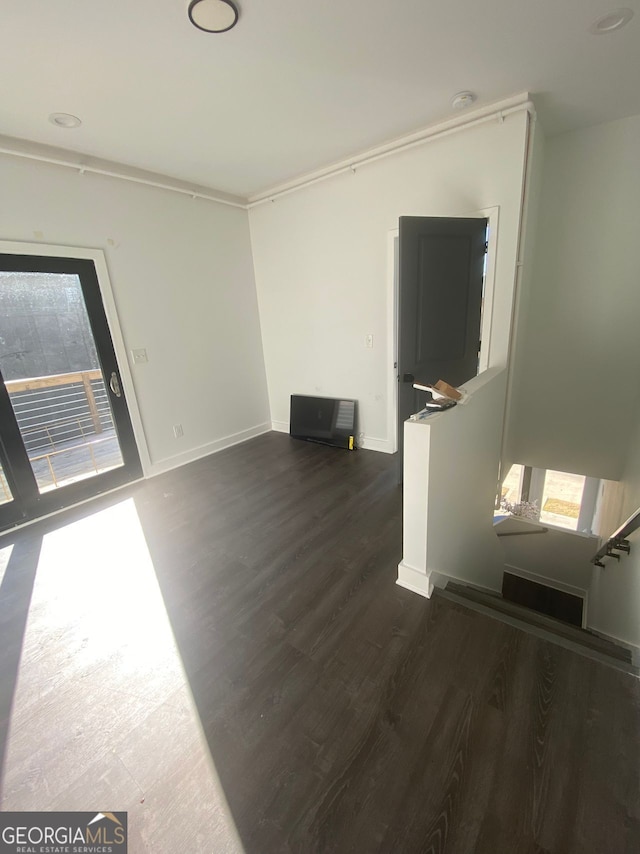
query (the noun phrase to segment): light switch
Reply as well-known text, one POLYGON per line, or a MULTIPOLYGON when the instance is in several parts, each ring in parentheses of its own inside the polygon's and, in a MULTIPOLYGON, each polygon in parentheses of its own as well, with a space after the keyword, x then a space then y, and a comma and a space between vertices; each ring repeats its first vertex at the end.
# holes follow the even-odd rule
POLYGON ((365 347, 368 348, 373 348, 373 334, 367 334, 365 337, 365 347))
POLYGON ((146 349, 132 349, 132 354, 133 360, 135 364, 140 364, 147 363, 148 359, 146 349))

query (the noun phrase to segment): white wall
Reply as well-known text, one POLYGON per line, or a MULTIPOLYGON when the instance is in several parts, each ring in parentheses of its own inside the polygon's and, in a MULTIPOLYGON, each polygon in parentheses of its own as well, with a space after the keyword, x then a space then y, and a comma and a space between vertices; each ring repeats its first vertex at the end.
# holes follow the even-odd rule
POLYGON ((526 135, 526 115, 523 111, 425 144, 358 168, 355 173, 339 175, 256 207, 249 214, 272 419, 277 428, 288 429, 290 393, 301 393, 358 398, 360 408, 360 430, 366 434, 365 446, 389 451, 387 374, 390 362, 388 350, 388 236, 401 215, 450 216, 469 214, 492 206, 500 206, 492 364, 506 364, 526 135), (374 349, 365 348, 365 335, 373 333, 374 349))
MULTIPOLYGON (((630 536, 631 552, 628 556, 621 552, 621 561, 604 558, 605 569, 594 567, 590 601, 594 604, 590 609, 590 627, 640 648, 640 529, 630 536)), ((616 523, 621 524, 640 507, 640 409, 637 414, 625 464, 622 481, 623 493, 622 505, 616 523)), ((607 534, 614 533, 612 528, 607 534)))
POLYGON ((524 576, 559 589, 582 595, 589 589, 592 578, 592 568, 591 559, 599 547, 599 539, 593 535, 563 529, 509 516, 496 525, 504 555, 507 570, 524 571, 524 576), (524 535, 509 536, 509 533, 530 532, 524 535))
POLYGON ((430 595, 432 586, 442 586, 450 577, 499 592, 501 587, 505 556, 493 527, 493 514, 497 485, 507 371, 492 368, 464 384, 471 396, 464 404, 415 422, 405 421, 403 544, 403 559, 399 566, 398 583, 423 595, 430 595))
POLYGON ((512 348, 508 375, 506 424, 503 444, 501 466, 501 480, 506 477, 513 463, 518 462, 515 456, 514 439, 515 424, 520 392, 519 382, 525 365, 526 354, 521 342, 526 334, 533 283, 533 261, 537 244, 539 215, 542 195, 546 139, 540 122, 536 120, 532 128, 528 157, 528 170, 520 250, 519 254, 521 263, 518 280, 512 335, 512 348))
POLYGON ((127 348, 147 348, 148 364, 130 365, 153 472, 190 460, 270 427, 247 213, 242 210, 126 182, 0 155, 0 239, 102 248, 105 253, 122 333, 127 348), (185 437, 175 440, 172 425, 182 423, 185 437))
POLYGON ((545 148, 544 181, 525 330, 516 352, 515 396, 511 454, 515 461, 541 468, 548 468, 615 480, 621 478, 633 428, 634 414, 640 392, 637 375, 640 358, 640 335, 638 329, 640 302, 637 255, 640 190, 640 115, 547 139, 545 148))

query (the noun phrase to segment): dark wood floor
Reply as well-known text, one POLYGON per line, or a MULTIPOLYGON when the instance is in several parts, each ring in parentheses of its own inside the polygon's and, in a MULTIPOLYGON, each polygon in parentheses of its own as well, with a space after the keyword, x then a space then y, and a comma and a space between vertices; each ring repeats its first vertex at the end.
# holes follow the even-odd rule
POLYGON ((22 532, 2 550, 0 601, 2 700, 2 809, 129 810, 130 852, 227 852, 308 854, 390 852, 437 854, 630 854, 640 852, 640 693, 638 680, 440 598, 427 601, 394 585, 401 552, 401 499, 392 458, 370 452, 348 453, 269 434, 119 493, 93 512, 22 532))

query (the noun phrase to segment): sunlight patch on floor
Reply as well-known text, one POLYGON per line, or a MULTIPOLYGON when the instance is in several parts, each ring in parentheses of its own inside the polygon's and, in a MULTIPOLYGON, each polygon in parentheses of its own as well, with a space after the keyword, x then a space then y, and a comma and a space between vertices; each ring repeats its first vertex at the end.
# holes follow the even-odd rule
POLYGON ((5 572, 9 562, 13 549, 13 545, 10 545, 0 549, 0 586, 2 583, 4 578, 5 572))
POLYGON ((21 654, 4 765, 0 808, 4 810, 128 810, 131 852, 148 845, 150 850, 197 850, 197 839, 210 839, 211 851, 240 852, 242 848, 204 736, 133 500, 130 499, 44 535, 21 654), (167 801, 167 780, 173 776, 180 795, 167 801), (167 841, 175 833, 175 844, 167 841))

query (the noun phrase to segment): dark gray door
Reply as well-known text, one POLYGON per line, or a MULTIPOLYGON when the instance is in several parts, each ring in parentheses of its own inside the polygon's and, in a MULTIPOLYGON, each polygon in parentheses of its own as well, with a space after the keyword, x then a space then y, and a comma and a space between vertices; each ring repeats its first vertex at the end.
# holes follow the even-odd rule
POLYGON ((403 458, 403 422, 422 407, 426 399, 425 393, 413 389, 412 382, 431 384, 441 379, 457 387, 478 374, 483 283, 487 235, 487 219, 478 218, 401 217, 399 222, 398 401, 398 443, 400 472, 403 458))

